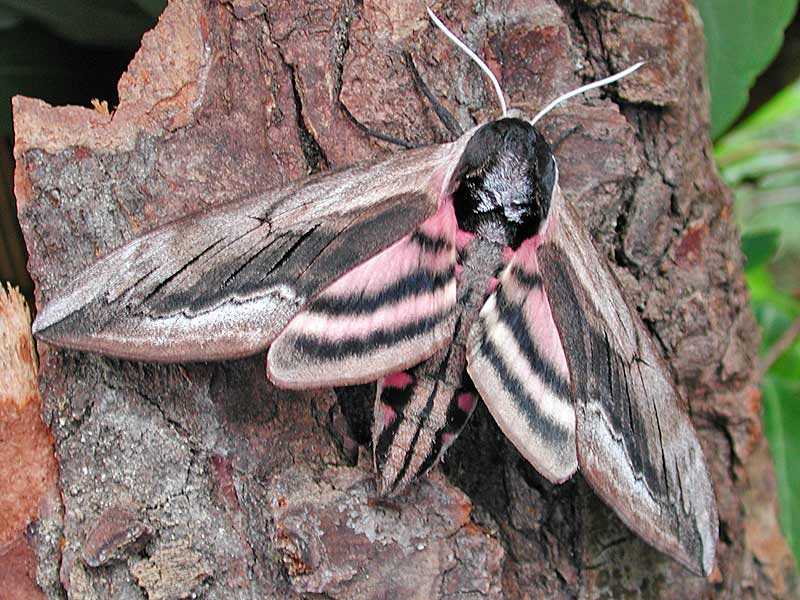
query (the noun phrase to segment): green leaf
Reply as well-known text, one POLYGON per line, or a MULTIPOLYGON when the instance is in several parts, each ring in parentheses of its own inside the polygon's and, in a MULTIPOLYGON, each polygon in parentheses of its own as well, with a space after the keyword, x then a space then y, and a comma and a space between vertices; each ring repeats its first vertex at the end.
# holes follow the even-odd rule
POLYGON ((136 48, 143 32, 155 25, 154 15, 146 13, 137 3, 130 0, 105 0, 101 3, 94 0, 0 0, 0 7, 12 10, 28 19, 39 23, 60 37, 82 44, 118 48, 136 48))
POLYGON ((777 252, 780 240, 780 231, 776 229, 769 229, 748 233, 744 233, 741 239, 742 249, 747 260, 746 265, 746 270, 752 270, 768 262, 777 252))
MULTIPOLYGON (((751 304, 762 333, 762 356, 771 350, 800 315, 800 301, 797 294, 800 280, 800 138, 800 80, 781 92, 740 125, 717 142, 714 151, 723 179, 732 186, 736 201, 736 217, 742 233, 742 246, 747 258, 746 275, 751 294, 751 304)), ((765 432, 772 450, 779 490, 782 529, 796 557, 800 557, 800 470, 792 467, 800 448, 800 341, 796 341, 772 364, 762 384, 765 432)))
POLYGON ((762 383, 764 414, 764 426, 775 465, 778 484, 778 493, 781 509, 780 520, 785 537, 795 556, 800 556, 800 469, 796 468, 796 461, 800 451, 800 382, 772 375, 768 375, 762 383))
POLYGON ((796 116, 800 115, 800 79, 779 92, 736 128, 738 134, 745 134, 752 131, 758 132, 778 124, 782 124, 796 116))
POLYGON ((792 306, 791 298, 785 296, 773 287, 756 293, 753 289, 753 305, 754 313, 762 331, 762 354, 774 344, 788 328, 796 314, 796 307, 792 306))
POLYGON ((753 180, 794 169, 800 168, 800 146, 795 148, 790 140, 775 140, 768 143, 760 143, 752 142, 750 147, 739 147, 740 159, 730 164, 726 164, 722 161, 724 167, 723 178, 726 184, 733 186, 748 180, 753 180))
POLYGON ((703 20, 706 35, 708 76, 711 95, 712 137, 716 138, 727 129, 746 106, 749 90, 756 78, 775 57, 783 41, 783 32, 791 20, 797 8, 797 0, 694 0, 703 20))
MULTIPOLYGON (((771 275, 764 267, 747 272, 748 284, 751 290, 751 301, 754 314, 762 332, 761 347, 762 355, 769 351, 776 342, 782 337, 792 324, 800 315, 800 301, 782 291, 773 284, 771 275)), ((800 381, 800 344, 796 341, 771 367, 770 374, 775 374, 800 381)))
MULTIPOLYGON (((799 293, 800 271, 800 205, 800 80, 783 90, 745 121, 718 141, 714 150, 723 180, 733 187, 737 220, 744 236, 767 230, 774 230, 780 234, 780 246, 767 265, 772 276, 769 284, 790 294, 799 293)), ((747 265, 748 272, 759 269, 761 261, 751 262, 747 265)))
POLYGON ((800 198, 800 168, 783 172, 771 173, 763 177, 759 182, 759 188, 763 190, 789 190, 795 197, 800 198))
POLYGON ((800 256, 800 229, 797 225, 800 221, 800 198, 796 191, 792 193, 784 190, 760 194, 758 200, 759 204, 747 219, 744 229, 746 233, 755 230, 778 230, 781 240, 781 251, 800 256))
MULTIPOLYGON (((779 501, 781 509, 781 527, 796 559, 800 556, 800 469, 795 468, 794 463, 800 449, 800 340, 795 340, 791 347, 773 364, 762 382, 763 422, 775 466, 779 501)), ((772 286, 770 276, 763 268, 747 275, 753 295, 753 306, 756 317, 762 329, 762 352, 768 351, 776 341, 780 339, 800 313, 800 303, 794 298, 782 294, 772 286)))
POLYGON ((800 151, 800 81, 799 79, 772 98, 732 131, 717 141, 714 148, 714 155, 721 167, 725 168, 743 159, 763 151, 770 152, 785 152, 796 153, 800 151))

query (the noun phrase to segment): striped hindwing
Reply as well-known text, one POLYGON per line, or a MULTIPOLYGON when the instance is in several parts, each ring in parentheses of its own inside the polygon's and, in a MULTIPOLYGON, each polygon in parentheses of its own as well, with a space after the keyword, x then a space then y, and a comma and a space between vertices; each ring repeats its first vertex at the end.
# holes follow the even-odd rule
POLYGON ((563 482, 577 470, 575 434, 575 417, 567 362, 542 281, 537 258, 536 239, 530 239, 522 244, 500 276, 497 287, 487 300, 471 330, 467 345, 468 371, 476 387, 498 425, 525 458, 551 482, 563 482))
POLYGON ((267 360, 269 377, 280 386, 294 388, 367 382, 419 363, 449 342, 453 335, 456 288, 455 270, 456 260, 455 235, 457 226, 452 204, 446 201, 437 213, 404 238, 334 282, 293 319, 271 346, 267 360))
POLYGON ((391 495, 399 493, 410 483, 436 465, 464 427, 477 403, 477 393, 460 385, 464 377, 459 377, 453 382, 441 376, 441 367, 448 359, 449 348, 440 351, 426 362, 406 372, 400 372, 386 377, 379 383, 373 423, 374 461, 379 495, 391 495))

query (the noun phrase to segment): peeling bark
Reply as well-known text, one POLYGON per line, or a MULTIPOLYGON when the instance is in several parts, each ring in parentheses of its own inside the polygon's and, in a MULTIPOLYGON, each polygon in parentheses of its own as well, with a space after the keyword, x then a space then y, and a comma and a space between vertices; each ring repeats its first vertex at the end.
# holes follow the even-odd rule
POLYGON ((28 308, 19 292, 12 288, 8 290, 0 283, 0 371, 2 383, 0 390, 0 588, 4 597, 37 599, 46 597, 36 585, 37 568, 44 572, 52 568, 57 550, 46 550, 58 539, 46 537, 59 527, 48 527, 48 523, 59 523, 58 470, 53 450, 53 440, 41 418, 41 402, 36 381, 37 369, 28 308))
MULTIPOLYGON (((37 537, 40 584, 49 596, 137 598, 223 597, 436 598, 553 598, 638 596, 648 598, 778 598, 796 593, 796 577, 777 527, 772 468, 764 457, 756 376, 757 330, 749 309, 730 197, 712 167, 701 24, 689 0, 631 1, 508 0, 470 5, 432 5, 496 71, 512 103, 530 113, 563 91, 646 58, 648 65, 637 77, 563 106, 540 125, 548 140, 563 140, 557 150, 563 191, 587 223, 672 365, 710 463, 722 520, 717 573, 709 580, 695 577, 630 534, 579 478, 552 487, 528 466, 481 407, 450 452, 442 470, 390 505, 373 503, 369 459, 352 463, 368 409, 358 400, 339 401, 330 391, 284 392, 265 381, 263 356, 214 364, 151 365, 44 348, 40 381, 45 417, 55 436, 64 514, 41 525, 60 528, 62 538, 37 537), (60 559, 58 573, 43 564, 60 559)), ((427 85, 465 128, 497 116, 496 102, 477 69, 428 24, 423 5, 415 2, 260 2, 256 0, 173 0, 120 81, 120 105, 112 115, 18 97, 14 101, 17 201, 40 306, 96 258, 141 233, 191 211, 286 183, 318 170, 340 168, 396 150, 365 136, 344 116, 337 101, 373 129, 417 143, 438 143, 449 136, 415 86, 402 54, 408 50, 427 85)))

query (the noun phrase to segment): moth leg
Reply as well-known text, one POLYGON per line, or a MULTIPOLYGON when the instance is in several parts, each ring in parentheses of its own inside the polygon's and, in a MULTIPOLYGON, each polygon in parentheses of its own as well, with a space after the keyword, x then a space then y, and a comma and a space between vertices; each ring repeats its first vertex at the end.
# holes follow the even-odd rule
POLYGON ((464 134, 463 130, 451 113, 435 98, 421 77, 409 52, 404 51, 403 54, 416 85, 431 104, 437 116, 451 135, 457 138, 464 134))
POLYGON ((367 135, 383 141, 397 145, 407 149, 419 148, 423 144, 415 144, 399 138, 378 132, 366 126, 355 118, 346 106, 340 100, 339 104, 342 111, 347 118, 361 131, 367 135))

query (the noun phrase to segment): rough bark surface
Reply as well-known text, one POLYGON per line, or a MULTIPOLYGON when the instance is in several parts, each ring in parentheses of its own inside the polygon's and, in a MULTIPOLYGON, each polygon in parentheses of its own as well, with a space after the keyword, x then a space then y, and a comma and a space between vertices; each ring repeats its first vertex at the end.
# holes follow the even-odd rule
MULTIPOLYGON (((773 474, 760 429, 760 402, 754 370, 758 339, 747 296, 729 192, 721 184, 711 161, 702 28, 689 0, 501 0, 466 4, 437 2, 431 7, 487 59, 514 105, 532 113, 557 94, 646 58, 648 67, 616 87, 589 95, 558 110, 540 126, 557 147, 562 187, 587 224, 670 361, 703 444, 717 493, 721 520, 718 568, 710 579, 694 577, 632 536, 579 478, 551 487, 523 461, 483 409, 479 409, 440 471, 391 504, 375 504, 369 459, 352 464, 356 398, 341 403, 330 390, 299 393, 276 390, 265 379, 263 356, 217 364, 151 365, 50 349, 44 356, 40 379, 45 418, 55 437, 64 512, 45 516, 41 528, 59 528, 63 537, 38 537, 39 582, 49 597, 182 598, 187 596, 289 598, 318 594, 328 598, 785 598, 797 592, 794 566, 777 528, 773 474)), ((466 128, 497 116, 496 100, 474 66, 429 25, 422 2, 384 0, 299 3, 250 0, 173 0, 120 81, 120 105, 112 115, 76 107, 53 108, 33 99, 15 98, 16 192, 40 306, 96 258, 143 232, 183 214, 297 179, 312 171, 340 168, 396 150, 365 136, 344 117, 337 100, 371 128, 419 143, 443 142, 447 134, 415 86, 402 54, 408 50, 432 91, 466 128)))

